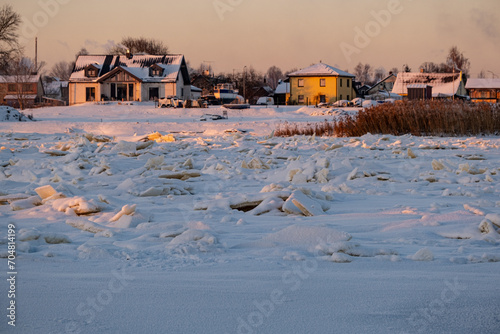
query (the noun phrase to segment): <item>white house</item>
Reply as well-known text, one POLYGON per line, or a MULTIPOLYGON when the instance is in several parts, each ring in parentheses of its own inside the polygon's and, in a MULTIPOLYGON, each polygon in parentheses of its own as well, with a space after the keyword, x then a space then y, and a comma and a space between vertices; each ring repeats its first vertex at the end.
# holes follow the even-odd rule
POLYGON ((183 55, 128 55, 83 55, 78 57, 72 74, 69 81, 69 101, 71 105, 94 101, 147 101, 172 96, 185 100, 191 98, 191 84, 185 60, 183 55))
POLYGON ((408 95, 408 85, 423 84, 432 86, 432 98, 449 98, 455 96, 465 96, 467 94, 463 80, 462 73, 415 73, 399 72, 391 92, 407 98, 408 95))

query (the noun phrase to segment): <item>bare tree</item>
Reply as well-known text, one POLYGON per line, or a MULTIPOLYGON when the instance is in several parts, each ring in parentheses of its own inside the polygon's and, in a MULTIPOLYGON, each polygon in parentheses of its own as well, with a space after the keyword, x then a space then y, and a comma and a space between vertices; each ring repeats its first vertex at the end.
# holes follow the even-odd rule
POLYGON ((403 72, 404 72, 408 73, 412 71, 412 70, 409 66, 408 64, 404 64, 403 67, 403 72))
POLYGON ((373 70, 370 64, 364 64, 360 63, 358 63, 354 69, 354 75, 356 76, 356 80, 362 83, 363 84, 370 84, 372 81, 373 70))
POLYGON ((20 109, 24 110, 31 95, 35 95, 37 90, 36 85, 38 85, 36 78, 38 78, 37 67, 30 59, 22 57, 19 53, 17 57, 10 67, 10 76, 11 80, 15 86, 16 95, 20 109))
POLYGON ((140 37, 138 38, 128 37, 124 37, 119 45, 112 47, 108 52, 112 54, 126 54, 128 49, 131 53, 144 53, 154 55, 165 55, 169 53, 169 48, 161 41, 151 38, 140 37))
POLYGON ((393 67, 389 72, 392 73, 392 74, 397 76, 399 72, 399 69, 397 67, 393 67))
POLYGON ((68 81, 71 75, 74 65, 75 64, 65 61, 60 61, 53 66, 49 74, 50 76, 59 78, 60 80, 64 81, 68 81))
POLYGON ((469 76, 470 67, 470 63, 469 59, 465 57, 463 53, 459 50, 457 46, 452 46, 449 51, 446 61, 446 65, 450 68, 450 71, 462 71, 465 77, 469 76))
POLYGON ((21 22, 21 18, 19 14, 14 11, 11 5, 5 5, 0 8, 0 72, 4 73, 6 72, 10 62, 21 49, 18 43, 18 37, 17 30, 21 22))
POLYGON ((268 70, 266 75, 267 77, 269 86, 274 90, 275 90, 279 83, 279 81, 283 79, 284 77, 283 73, 282 73, 281 69, 276 66, 271 66, 268 70))
POLYGON ((382 80, 387 76, 387 73, 385 69, 386 68, 380 67, 376 69, 375 68, 373 81, 376 83, 382 80))
POLYGON ((483 70, 481 70, 478 75, 478 78, 483 79, 484 79, 488 76, 486 76, 486 72, 483 70))

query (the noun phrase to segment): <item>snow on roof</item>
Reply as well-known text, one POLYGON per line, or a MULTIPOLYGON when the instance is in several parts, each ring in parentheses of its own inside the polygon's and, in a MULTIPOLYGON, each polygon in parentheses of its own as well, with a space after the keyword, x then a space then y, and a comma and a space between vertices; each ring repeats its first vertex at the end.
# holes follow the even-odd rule
POLYGON ((428 87, 431 85, 425 84, 409 84, 411 85, 407 85, 407 88, 411 89, 412 88, 418 88, 423 89, 428 87))
MULTIPOLYGON (((4 98, 6 100, 16 100, 20 97, 18 95, 12 94, 8 94, 10 95, 5 95, 4 98)), ((37 95, 29 94, 25 95, 22 95, 23 99, 36 99, 37 97, 37 95)))
POLYGON ((39 81, 40 79, 40 75, 18 76, 20 77, 13 75, 0 75, 0 82, 5 83, 15 83, 21 79, 25 83, 35 83, 39 81))
POLYGON ((290 93, 290 83, 288 82, 281 82, 277 87, 275 91, 275 94, 286 94, 290 93))
POLYGON ((96 81, 101 77, 105 75, 114 69, 120 67, 139 79, 145 82, 176 82, 184 58, 183 55, 134 55, 128 59, 126 55, 85 55, 79 56, 76 62, 74 70, 69 81, 96 81), (89 78, 85 76, 85 68, 90 65, 93 65, 100 69, 99 78, 89 78), (164 69, 162 77, 151 77, 149 71, 150 67, 155 64, 164 69))
POLYGON ((500 89, 500 79, 481 79, 477 78, 479 79, 468 79, 466 86, 467 89, 500 89))
POLYGON ((194 92, 202 92, 202 89, 199 88, 195 86, 191 85, 191 91, 194 92))
POLYGON ((293 72, 287 75, 291 77, 296 76, 334 76, 351 77, 355 77, 355 75, 346 72, 339 69, 323 63, 319 63, 298 71, 293 72))
POLYGON ((456 94, 460 88, 461 80, 461 74, 459 73, 451 74, 453 73, 414 73, 400 72, 398 75, 395 83, 392 92, 400 95, 404 95, 408 94, 407 89, 409 85, 420 84, 432 86, 432 93, 433 97, 440 96, 452 96, 456 94))

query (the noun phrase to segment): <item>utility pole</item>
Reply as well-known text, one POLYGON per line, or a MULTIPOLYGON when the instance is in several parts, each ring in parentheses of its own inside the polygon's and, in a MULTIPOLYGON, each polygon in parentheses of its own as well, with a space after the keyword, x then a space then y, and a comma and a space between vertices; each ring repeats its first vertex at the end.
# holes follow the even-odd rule
POLYGON ((244 87, 243 96, 245 101, 244 101, 246 104, 246 74, 247 66, 244 66, 244 80, 243 78, 244 87))
POLYGON ((35 74, 38 74, 38 69, 37 54, 37 37, 35 37, 35 74))

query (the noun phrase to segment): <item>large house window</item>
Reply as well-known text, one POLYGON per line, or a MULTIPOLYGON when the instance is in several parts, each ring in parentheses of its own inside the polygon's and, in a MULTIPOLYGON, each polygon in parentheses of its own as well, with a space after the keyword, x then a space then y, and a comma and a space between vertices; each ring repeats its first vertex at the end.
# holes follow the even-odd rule
MULTIPOLYGON (((350 81, 348 78, 347 83, 347 87, 350 87, 350 81)), ((385 84, 384 83, 384 85, 385 85, 385 84)))
POLYGON ((324 95, 320 95, 319 98, 320 101, 318 102, 322 103, 326 103, 326 96, 324 95))
POLYGON ((320 87, 326 87, 326 79, 320 79, 320 87))
POLYGON ((340 87, 344 86, 343 85, 343 81, 341 77, 340 79, 340 87))
POLYGON ((157 87, 150 87, 149 90, 149 100, 157 100, 159 97, 159 88, 157 87))
POLYGON ((87 87, 86 90, 86 101, 95 101, 95 87, 87 87))
POLYGON ((30 84, 23 84, 23 92, 32 92, 32 85, 30 84))
POLYGON ((298 98, 298 103, 304 103, 305 100, 304 95, 299 95, 298 98))
POLYGON ((489 98, 490 96, 489 97, 489 92, 487 91, 482 91, 481 93, 481 97, 484 98, 489 98))
POLYGON ((350 100, 350 95, 347 95, 347 100, 350 100))
POLYGON ((16 92, 17 88, 16 90, 16 85, 14 84, 9 84, 8 87, 8 91, 11 92, 16 92))
POLYGON ((129 88, 128 91, 129 95, 128 99, 129 101, 133 101, 134 99, 134 84, 129 84, 129 88))
POLYGON ((342 100, 343 99, 343 95, 341 93, 340 95, 340 100, 342 100))
POLYGON ((298 87, 304 87, 304 79, 298 79, 298 87))

